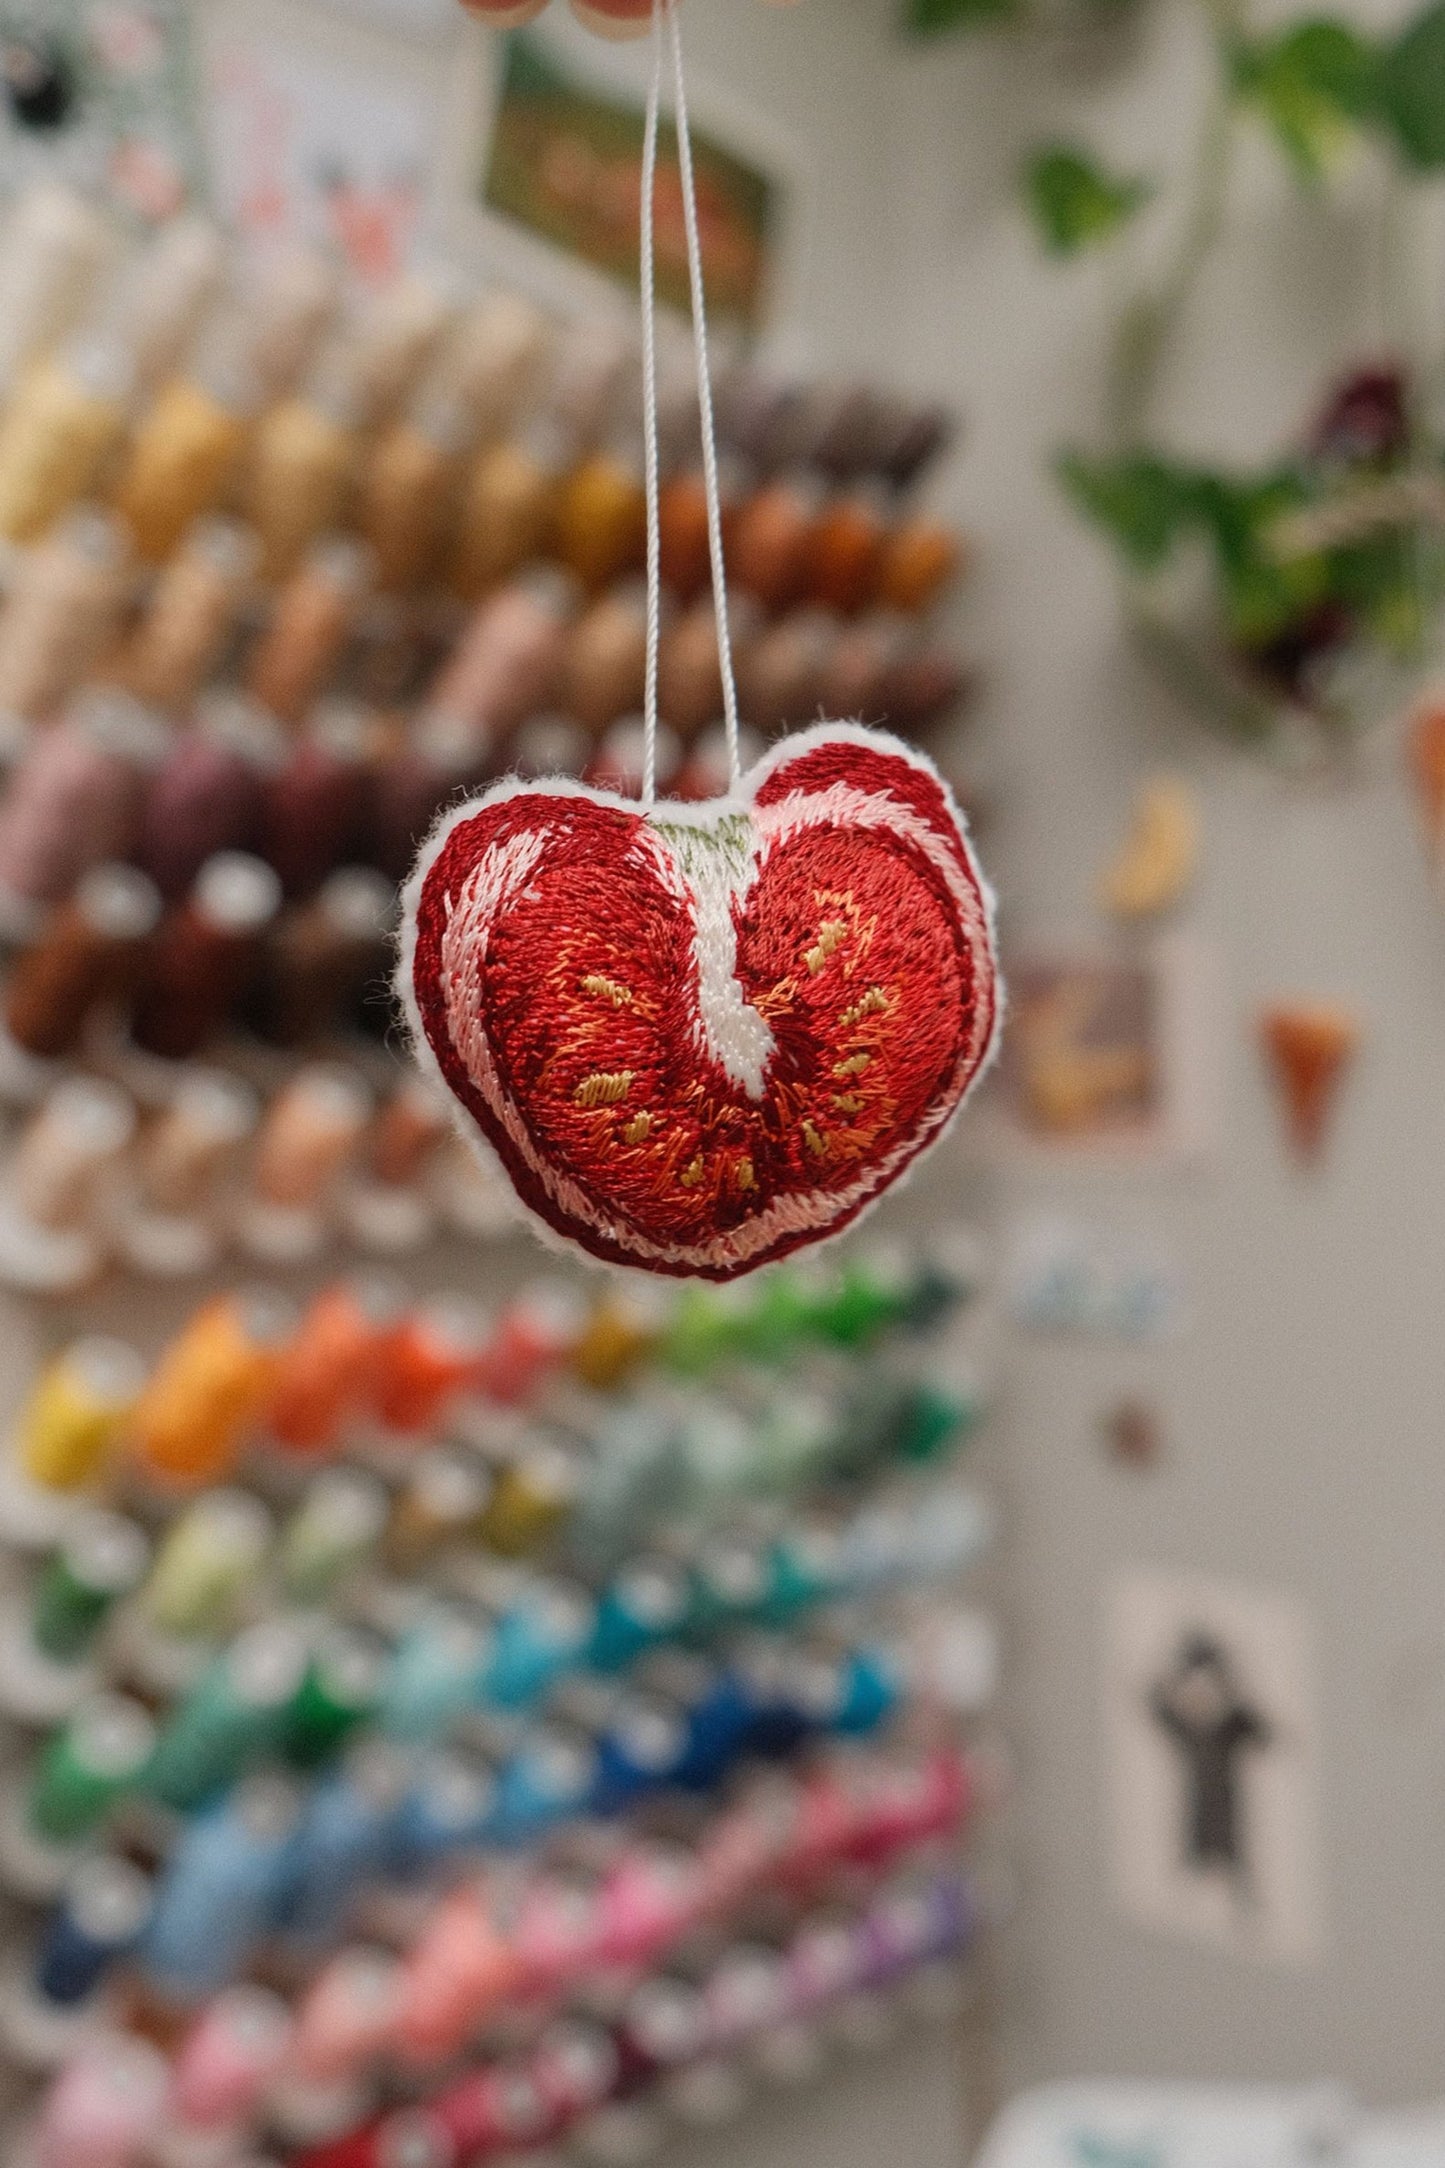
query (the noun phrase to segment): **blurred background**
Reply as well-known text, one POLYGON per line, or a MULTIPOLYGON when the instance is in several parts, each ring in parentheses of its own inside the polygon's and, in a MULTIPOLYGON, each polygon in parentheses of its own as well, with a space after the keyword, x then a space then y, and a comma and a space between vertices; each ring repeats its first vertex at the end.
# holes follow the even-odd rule
MULTIPOLYGON (((421 0, 40 0, 0 8, 0 1382, 14 1417, 0 1488, 0 2064, 15 2168, 466 2168, 485 2159, 941 2164, 969 2158, 1010 2099, 990 2159, 1107 2167, 1348 2152, 1445 2158, 1437 2015, 1445 1990, 1445 1491, 1436 1152, 1445 1141, 1445 7, 1358 0, 1328 16, 1262 0, 691 0, 682 8, 744 758, 823 715, 885 724, 939 764, 995 890, 1009 1008, 1000 1062, 935 1159, 841 1247, 724 1290, 647 1284, 542 1250, 411 1061, 388 982, 400 880, 441 807, 507 773, 640 789, 646 612, 637 225, 649 49, 645 7, 497 9, 421 0)), ((666 95, 656 204, 662 577, 660 790, 698 802, 728 787, 675 132, 666 95)))

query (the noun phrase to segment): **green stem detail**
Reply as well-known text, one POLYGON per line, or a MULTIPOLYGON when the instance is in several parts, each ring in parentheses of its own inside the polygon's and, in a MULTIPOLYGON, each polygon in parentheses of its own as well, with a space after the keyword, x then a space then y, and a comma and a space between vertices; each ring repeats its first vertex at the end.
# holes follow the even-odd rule
POLYGON ((1213 30, 1213 78, 1187 185, 1187 196, 1176 249, 1156 284, 1125 303, 1117 330, 1108 381, 1107 420, 1112 437, 1122 448, 1136 445, 1145 434, 1148 413, 1167 346, 1199 278, 1220 237, 1224 221, 1235 136, 1230 50, 1239 29, 1242 10, 1231 0, 1211 0, 1208 8, 1213 30))

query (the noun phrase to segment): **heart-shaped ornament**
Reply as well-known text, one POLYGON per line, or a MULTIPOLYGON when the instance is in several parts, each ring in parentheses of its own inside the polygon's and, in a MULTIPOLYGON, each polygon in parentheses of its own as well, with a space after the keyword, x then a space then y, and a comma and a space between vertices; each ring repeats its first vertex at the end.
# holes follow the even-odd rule
POLYGON ((940 1136, 994 1052, 1002 1010, 989 895, 956 806, 932 763, 894 738, 851 725, 826 724, 781 741, 724 800, 641 805, 567 780, 501 785, 448 814, 427 842, 405 894, 400 986, 421 1058, 447 1086, 468 1130, 495 1150, 523 1204, 555 1234, 610 1262, 675 1275, 727 1281, 846 1227, 940 1136))

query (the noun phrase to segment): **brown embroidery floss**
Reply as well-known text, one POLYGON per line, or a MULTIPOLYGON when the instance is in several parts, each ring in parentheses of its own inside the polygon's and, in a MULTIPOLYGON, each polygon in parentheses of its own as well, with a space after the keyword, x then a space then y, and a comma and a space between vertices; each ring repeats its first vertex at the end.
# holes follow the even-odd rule
POLYGON ((591 605, 570 629, 563 652, 556 692, 558 707, 596 736, 620 717, 640 710, 644 692, 647 640, 646 592, 644 582, 634 580, 625 582, 591 605))
POLYGON ((449 579, 458 594, 472 600, 488 593, 549 547, 562 488, 573 459, 570 439, 551 412, 536 416, 518 439, 508 439, 484 449, 473 465, 463 485, 449 579))
POLYGON ((186 896, 205 862, 219 852, 248 849, 257 838, 263 782, 285 761, 286 738, 274 719, 242 695, 216 694, 203 699, 195 726, 180 735, 147 793, 135 855, 168 902, 186 896))
MULTIPOLYGON (((700 469, 686 469, 673 475, 662 486, 659 503, 661 580, 681 604, 691 603, 702 592, 709 580, 708 512, 705 486, 700 469)), ((731 524, 732 506, 725 507, 724 518, 731 524)))
POLYGON ((450 1131, 446 1111, 435 1090, 417 1075, 400 1084, 381 1110, 368 1142, 367 1165, 372 1180, 391 1187, 419 1183, 433 1152, 450 1131))
POLYGON ((806 573, 808 591, 815 601, 848 616, 862 609, 875 596, 886 531, 877 491, 861 484, 831 499, 819 516, 808 542, 806 573))
POLYGON ((931 405, 909 409, 891 415, 878 430, 872 465, 892 490, 900 497, 915 488, 928 467, 935 463, 951 442, 956 424, 948 409, 931 405))
POLYGON ((741 501, 732 512, 727 531, 729 569, 738 586, 771 612, 783 611, 799 598, 808 580, 818 514, 818 492, 815 485, 799 477, 783 477, 766 484, 741 501))
POLYGON ((839 625, 824 673, 819 695, 824 712, 871 721, 888 720, 886 689, 888 672, 900 661, 913 643, 912 629, 897 616, 879 612, 839 625))
MULTIPOLYGON (((659 663, 659 701, 662 718, 685 741, 716 720, 723 710, 723 684, 714 604, 709 596, 679 616, 663 635, 659 663)), ((745 667, 748 648, 758 632, 758 612, 745 596, 729 598, 728 619, 732 646, 740 667, 745 667)))
POLYGON ((881 605, 918 617, 931 609, 958 577, 965 559, 957 537, 941 524, 923 517, 904 521, 886 534, 877 569, 877 599, 881 605))
POLYGON ((317 543, 277 597, 271 622, 251 656, 246 674, 246 688, 262 705, 284 722, 296 723, 331 680, 370 581, 371 563, 367 549, 344 537, 332 536, 317 543))
POLYGON ((408 594, 434 569, 453 510, 462 463, 477 437, 477 415, 463 394, 450 384, 424 387, 410 411, 382 433, 368 458, 358 491, 356 525, 372 554, 377 589, 386 594, 408 594))
POLYGON ((4 1027, 12 1046, 46 1064, 75 1050, 91 1013, 101 1002, 118 998, 125 990, 142 941, 153 931, 161 912, 161 897, 144 874, 129 866, 102 863, 83 877, 73 898, 51 916, 34 946, 17 959, 5 983, 3 1005, 4 1027))
POLYGON ((969 687, 969 673, 956 657, 930 641, 906 647, 884 671, 879 690, 880 701, 892 727, 919 737, 938 725, 964 699, 969 687))
POLYGON ((363 711, 336 701, 317 710, 285 764, 263 783, 258 852, 275 868, 288 898, 308 895, 331 871, 355 852, 360 840, 368 792, 368 756, 372 734, 363 711))
POLYGON ((175 557, 162 570, 139 621, 116 665, 116 676, 136 696, 173 715, 188 709, 224 652, 234 630, 257 564, 258 546, 249 531, 232 520, 206 516, 192 527, 175 557))
POLYGON ((428 1193, 427 1177, 450 1130, 446 1113, 436 1093, 418 1075, 405 1078, 382 1107, 366 1137, 356 1172, 339 1201, 346 1232, 361 1247, 377 1255, 397 1255, 419 1247, 433 1231, 436 1216, 428 1193))
POLYGON ((280 882, 271 868, 258 859, 239 852, 222 852, 205 863, 187 900, 167 914, 148 948, 131 1024, 131 1038, 142 1051, 170 1060, 185 1060, 197 1054, 217 1033, 252 978, 258 961, 261 935, 281 904, 280 882))
POLYGON ((409 737, 395 745, 379 760, 373 782, 368 856, 393 882, 401 879, 410 865, 418 843, 445 802, 459 789, 482 780, 491 770, 491 762, 468 722, 443 713, 422 714, 409 737))
POLYGON ((739 658, 738 677, 743 713, 750 724, 765 735, 815 719, 820 712, 821 690, 837 637, 837 621, 820 611, 796 612, 763 632, 739 658))
POLYGON ((614 431, 608 444, 581 461, 564 483, 555 513, 555 544, 557 556, 589 591, 596 591, 642 566, 646 539, 646 512, 641 441, 637 426, 631 423, 614 431))
POLYGON ((350 866, 333 873, 310 901, 281 913, 268 932, 254 994, 246 1007, 248 1020, 259 1035, 276 1045, 292 1047, 326 1036, 350 1020, 369 987, 386 988, 390 933, 395 913, 395 890, 385 877, 369 868, 350 866))

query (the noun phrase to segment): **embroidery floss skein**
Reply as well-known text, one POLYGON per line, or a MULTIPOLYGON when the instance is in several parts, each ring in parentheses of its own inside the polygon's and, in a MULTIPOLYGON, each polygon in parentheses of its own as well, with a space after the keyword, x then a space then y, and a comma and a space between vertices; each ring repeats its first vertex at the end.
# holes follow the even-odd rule
POLYGON ((656 0, 642 179, 643 412, 648 618, 639 798, 559 781, 504 784, 448 813, 429 838, 405 894, 400 985, 421 1063, 451 1090, 465 1134, 492 1147, 526 1208, 550 1231, 600 1258, 677 1276, 729 1280, 847 1226, 942 1135, 993 1053, 1002 1011, 989 896, 950 792, 929 762, 893 737, 829 722, 783 742, 744 776, 728 612, 699 244, 677 8, 656 0), (725 796, 700 804, 656 806, 660 616, 659 442, 651 229, 663 52, 670 50, 689 265, 709 547, 729 782, 725 796))

